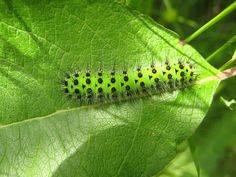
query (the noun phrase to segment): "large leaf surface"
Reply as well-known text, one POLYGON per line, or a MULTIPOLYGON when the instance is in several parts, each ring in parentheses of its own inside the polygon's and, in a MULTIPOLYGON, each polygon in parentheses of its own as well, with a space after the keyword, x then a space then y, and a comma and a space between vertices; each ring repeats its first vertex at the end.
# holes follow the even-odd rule
POLYGON ((177 35, 157 24, 150 19, 119 4, 106 0, 49 1, 23 0, 6 1, 0 0, 0 7, 0 130, 0 176, 75 176, 85 177, 128 176, 150 176, 159 172, 177 154, 177 145, 190 136, 203 119, 208 109, 218 82, 213 81, 180 91, 153 96, 145 99, 139 99, 120 103, 89 106, 80 106, 75 101, 71 101, 62 93, 59 81, 63 79, 65 71, 89 67, 95 71, 102 62, 104 69, 111 69, 113 65, 121 69, 126 65, 132 68, 139 64, 148 65, 153 60, 159 63, 164 63, 168 57, 169 62, 176 62, 180 59, 185 61, 190 60, 196 67, 201 79, 217 73, 192 47, 180 43, 177 35))

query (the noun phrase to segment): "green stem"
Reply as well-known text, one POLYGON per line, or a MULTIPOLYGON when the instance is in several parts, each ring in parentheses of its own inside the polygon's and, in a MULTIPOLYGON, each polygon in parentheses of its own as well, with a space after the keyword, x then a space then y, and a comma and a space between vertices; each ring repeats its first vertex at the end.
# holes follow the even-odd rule
POLYGON ((236 62, 236 49, 235 51, 232 58, 228 61, 222 66, 221 65, 220 70, 224 70, 225 69, 229 66, 235 62, 236 62))
POLYGON ((170 2, 168 1, 170 0, 164 0, 163 3, 164 1, 164 5, 165 5, 167 10, 172 10, 172 7, 170 2))
POLYGON ((197 26, 197 23, 194 21, 190 19, 187 19, 182 16, 177 16, 177 20, 179 23, 186 24, 191 27, 194 28, 198 27, 197 26))
POLYGON ((186 39, 185 42, 189 43, 191 41, 197 37, 206 30, 217 22, 221 20, 224 17, 236 9, 236 1, 235 1, 231 4, 219 14, 212 19, 208 22, 195 32, 186 39))
POLYGON ((230 46, 231 46, 232 43, 236 42, 236 35, 235 35, 225 43, 219 48, 209 56, 205 59, 208 61, 208 62, 212 60, 215 56, 230 46))

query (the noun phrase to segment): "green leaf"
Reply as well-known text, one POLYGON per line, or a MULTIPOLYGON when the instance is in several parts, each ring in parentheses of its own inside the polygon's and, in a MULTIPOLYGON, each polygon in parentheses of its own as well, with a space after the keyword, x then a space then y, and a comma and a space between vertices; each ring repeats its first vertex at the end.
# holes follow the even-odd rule
POLYGON ((188 45, 183 45, 179 41, 179 36, 159 25, 149 18, 113 1, 103 0, 52 1, 22 0, 7 1, 0 0, 0 91, 1 95, 0 106, 0 176, 79 176, 84 177, 105 176, 151 176, 161 171, 177 154, 177 146, 184 140, 189 137, 202 121, 211 103, 218 81, 212 81, 183 90, 178 90, 160 95, 155 95, 145 99, 138 99, 115 104, 111 103, 91 106, 81 106, 75 101, 71 101, 63 94, 59 83, 64 77, 65 71, 72 71, 78 68, 85 68, 89 66, 93 70, 97 70, 101 62, 105 69, 110 69, 115 63, 116 68, 123 68, 124 64, 134 68, 137 64, 148 65, 154 59, 159 63, 163 63, 168 59, 171 63, 180 60, 189 60, 195 64, 200 79, 216 74, 218 71, 207 63, 198 52, 188 45))
POLYGON ((182 152, 176 156, 176 157, 162 173, 160 176, 161 177, 197 177, 198 175, 196 167, 193 160, 191 152, 189 148, 188 148, 183 152, 182 152))
POLYGON ((127 5, 133 9, 137 10, 143 13, 144 14, 148 15, 152 15, 152 13, 154 6, 153 8, 154 4, 154 0, 117 0, 121 2, 123 1, 123 3, 127 5))

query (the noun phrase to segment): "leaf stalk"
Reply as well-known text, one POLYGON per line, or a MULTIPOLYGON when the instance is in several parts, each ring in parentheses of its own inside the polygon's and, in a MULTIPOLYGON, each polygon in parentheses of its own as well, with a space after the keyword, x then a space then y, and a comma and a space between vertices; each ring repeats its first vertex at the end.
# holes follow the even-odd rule
POLYGON ((220 13, 204 25, 191 35, 187 38, 186 38, 185 42, 188 43, 190 42, 197 37, 206 30, 212 26, 226 16, 236 9, 236 1, 235 1, 231 4, 220 13))

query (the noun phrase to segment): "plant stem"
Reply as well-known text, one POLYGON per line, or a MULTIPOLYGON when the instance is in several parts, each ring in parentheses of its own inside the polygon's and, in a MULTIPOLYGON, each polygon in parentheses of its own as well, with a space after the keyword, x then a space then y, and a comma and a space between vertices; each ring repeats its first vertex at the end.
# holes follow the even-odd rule
POLYGON ((191 41, 197 37, 206 30, 217 22, 221 20, 224 17, 236 9, 236 1, 233 2, 233 3, 229 5, 229 6, 216 16, 208 22, 195 32, 186 39, 185 42, 189 43, 191 41))
POLYGON ((217 75, 208 77, 201 80, 199 80, 195 83, 200 84, 201 84, 211 81, 215 80, 222 81, 231 77, 235 77, 236 75, 236 67, 234 67, 223 71, 218 74, 217 75))
POLYGON ((165 5, 167 10, 172 10, 172 7, 170 2, 168 1, 170 0, 164 0, 163 3, 164 1, 164 5, 165 5))
POLYGON ((236 49, 235 51, 232 58, 228 61, 222 66, 221 65, 220 70, 224 70, 225 69, 229 66, 234 62, 236 61, 236 49))
POLYGON ((182 16, 177 16, 177 20, 180 24, 181 23, 185 24, 193 28, 196 28, 197 27, 197 23, 194 21, 190 19, 188 19, 182 16))
POLYGON ((208 61, 211 61, 212 59, 213 58, 219 53, 229 47, 232 43, 236 42, 236 35, 235 35, 224 44, 209 56, 205 59, 208 61))

